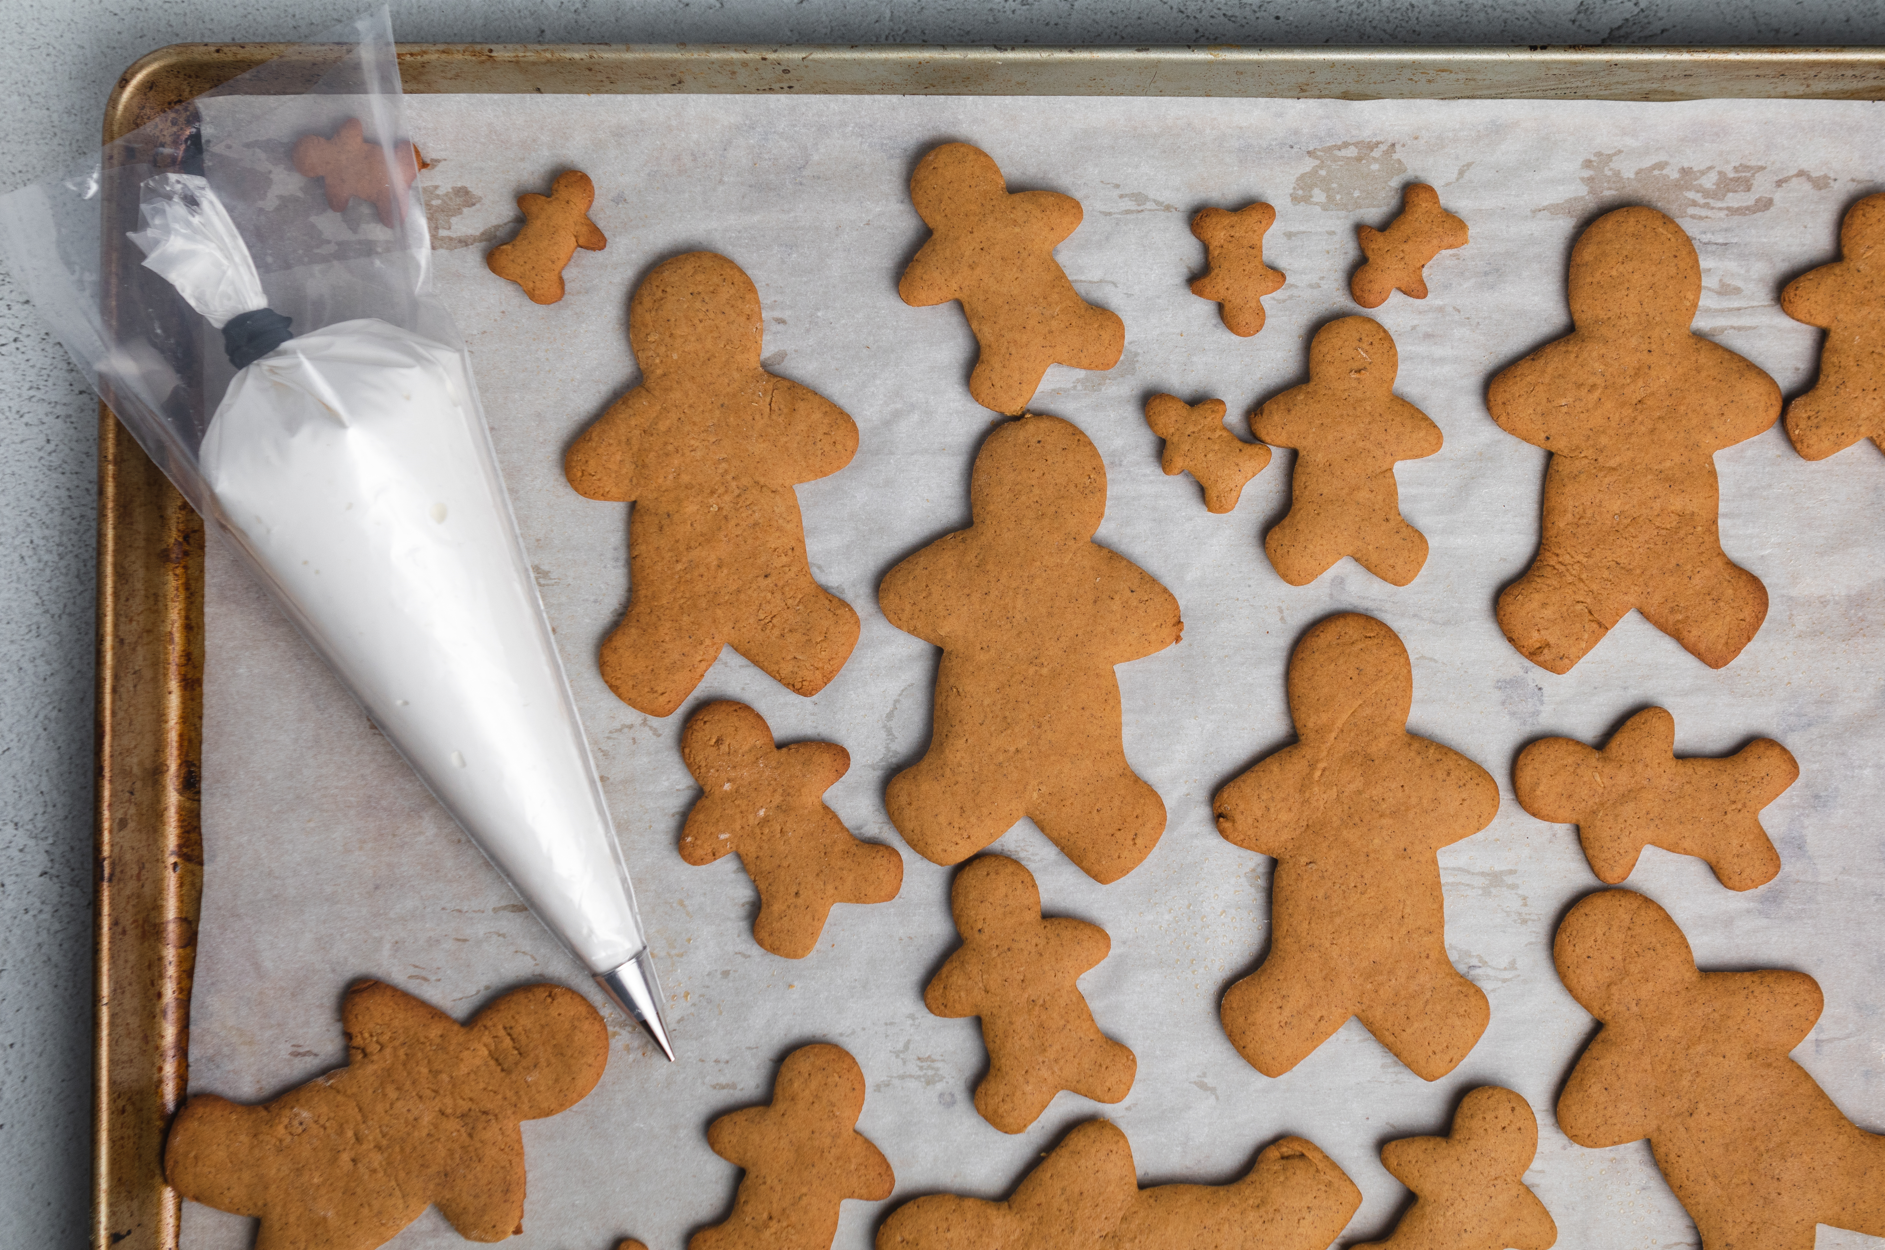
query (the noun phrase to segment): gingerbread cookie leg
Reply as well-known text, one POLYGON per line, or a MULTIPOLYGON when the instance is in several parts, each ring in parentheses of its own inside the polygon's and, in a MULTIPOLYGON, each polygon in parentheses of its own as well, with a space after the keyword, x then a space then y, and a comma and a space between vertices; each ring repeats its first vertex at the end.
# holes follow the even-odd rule
POLYGON ((670 715, 700 683, 723 647, 723 640, 700 622, 642 592, 634 594, 624 619, 602 644, 599 655, 599 670, 612 691, 626 703, 644 713, 660 717, 670 715))
POLYGON ((1423 567, 1429 553, 1429 545, 1423 534, 1398 513, 1398 498, 1389 498, 1384 505, 1377 500, 1375 509, 1358 526, 1359 536, 1354 545, 1354 558, 1364 568, 1392 585, 1404 586, 1410 583, 1423 567))
POLYGON ((1496 616, 1501 628, 1516 650, 1552 673, 1564 674, 1601 641, 1622 613, 1608 614, 1608 598, 1562 564, 1538 560, 1521 578, 1505 587, 1497 599, 1496 616))
POLYGON ((1044 835, 1094 880, 1105 884, 1120 879, 1143 861, 1155 846, 1166 823, 1166 809, 1155 789, 1132 772, 1122 750, 1115 745, 1093 751, 1099 757, 1077 772, 1042 787, 1031 807, 1032 817, 1044 835))
POLYGON ((1717 547, 1712 551, 1697 551, 1687 563, 1688 579, 1674 587, 1654 583, 1647 585, 1637 607, 1643 617, 1711 667, 1720 668, 1734 659, 1756 635, 1765 617, 1769 599, 1762 582, 1751 573, 1730 561, 1717 547))
POLYGON ((1257 972, 1233 984, 1222 999, 1221 1016, 1227 1037, 1246 1061, 1266 1076, 1277 1077, 1287 1073, 1339 1030, 1354 1012, 1346 997, 1329 993, 1331 979, 1326 969, 1274 949, 1257 972))
POLYGON ((1384 1046, 1424 1080, 1433 1081, 1451 1071, 1467 1056, 1490 1022, 1487 995, 1440 956, 1430 953, 1398 971, 1392 981, 1355 1010, 1357 1017, 1384 1046), (1448 1030, 1435 1030, 1431 1022, 1436 1018, 1448 1020, 1455 1026, 1448 1030))
POLYGON ((743 656, 798 695, 810 696, 827 686, 851 655, 860 634, 860 618, 846 602, 817 585, 808 569, 777 572, 769 581, 783 583, 754 593, 758 611, 743 612, 729 628, 727 641, 743 656))
MULTIPOLYGON (((936 864, 957 864, 995 841, 1025 815, 1027 800, 1026 780, 1003 765, 1011 761, 984 758, 972 742, 958 742, 939 723, 924 759, 890 779, 885 796, 886 811, 908 846, 936 864)), ((951 665, 946 655, 939 669, 939 686, 947 679, 951 665)))

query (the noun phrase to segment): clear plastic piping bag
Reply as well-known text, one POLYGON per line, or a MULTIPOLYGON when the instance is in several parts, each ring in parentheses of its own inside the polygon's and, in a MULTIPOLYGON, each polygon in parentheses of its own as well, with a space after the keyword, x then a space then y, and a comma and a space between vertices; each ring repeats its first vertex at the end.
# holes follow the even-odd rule
POLYGON ((429 287, 429 239, 415 194, 388 17, 382 9, 213 93, 268 97, 234 109, 188 105, 107 148, 96 168, 0 199, 0 219, 15 270, 99 392, 195 507, 225 532, 283 609, 436 796, 540 919, 668 1051, 651 961, 602 791, 501 481, 462 343, 429 287), (389 223, 365 200, 332 212, 317 181, 295 173, 287 152, 298 136, 331 136, 351 117, 379 147, 395 192, 389 223))

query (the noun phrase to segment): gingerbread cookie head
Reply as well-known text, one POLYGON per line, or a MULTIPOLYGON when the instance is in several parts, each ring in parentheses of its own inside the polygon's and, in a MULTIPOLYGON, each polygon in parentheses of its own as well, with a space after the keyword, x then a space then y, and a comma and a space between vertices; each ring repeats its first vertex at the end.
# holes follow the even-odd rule
POLYGON ((1554 939, 1553 958, 1560 979, 1578 1003, 1599 1020, 1609 1020, 1659 1001, 1673 1001, 1700 979, 1687 938, 1666 911, 1645 896, 1628 890, 1607 890, 1585 897, 1568 912, 1554 939))
POLYGON ((1368 393, 1391 391, 1398 372, 1398 353, 1391 335, 1378 323, 1369 317, 1349 316, 1327 323, 1316 331, 1310 346, 1310 373, 1317 382, 1345 392, 1368 393))
POLYGON ((259 1243, 319 1250, 371 1250, 435 1204, 460 1234, 478 1241, 497 1241, 520 1229, 524 1202, 524 1150, 518 1122, 556 1114, 586 1096, 601 1077, 608 1051, 608 1030, 593 1006, 572 991, 548 984, 511 991, 464 1026, 394 987, 363 980, 349 989, 343 1011, 349 1067, 318 1078, 262 1106, 240 1106, 209 1094, 192 1097, 171 1128, 165 1151, 165 1178, 183 1195, 222 1210, 261 1218, 259 1243))
POLYGON ((1680 225, 1654 209, 1632 206, 1605 214, 1587 228, 1573 247, 1568 277, 1568 300, 1573 320, 1581 332, 1613 327, 1618 334, 1640 333, 1646 326, 1686 334, 1700 304, 1702 277, 1698 254, 1680 225))
POLYGON ((997 163, 983 151, 969 144, 957 142, 940 145, 924 156, 913 173, 910 185, 911 200, 920 217, 933 229, 974 225, 989 205, 998 203, 1006 193, 1005 179, 997 163))
POLYGON ((296 144, 291 157, 294 168, 304 176, 322 178, 329 209, 341 213, 355 197, 373 204, 382 223, 390 228, 404 219, 409 189, 418 172, 417 153, 409 142, 399 142, 390 155, 378 144, 367 142, 359 118, 346 120, 331 139, 317 135, 304 136, 296 144))
POLYGON ((1104 518, 1108 490, 1104 465, 1096 447, 1079 428, 1057 417, 1031 416, 999 426, 986 438, 974 461, 970 495, 973 524, 990 532, 1012 534, 1030 543, 1091 539, 1104 518))
POLYGON ((1361 614, 1347 613, 1324 619, 1307 632, 1292 653, 1287 675, 1287 696, 1293 722, 1303 740, 1320 740, 1338 731, 1404 734, 1412 703, 1412 671, 1408 653, 1398 636, 1380 620, 1361 614))
POLYGON ((692 380, 719 370, 729 372, 759 370, 762 347, 763 320, 759 294, 752 280, 733 262, 715 253, 693 252, 665 260, 645 277, 630 300, 629 341, 646 386, 671 375, 683 375, 692 380))

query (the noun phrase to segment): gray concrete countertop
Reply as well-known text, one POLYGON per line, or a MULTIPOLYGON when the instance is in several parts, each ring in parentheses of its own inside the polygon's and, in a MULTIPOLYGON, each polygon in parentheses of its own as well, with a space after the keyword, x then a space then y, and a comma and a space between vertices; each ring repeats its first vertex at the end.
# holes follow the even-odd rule
MULTIPOLYGON (((0 496, 13 536, 0 545, 0 1246, 79 1246, 89 1227, 91 1063, 91 854, 95 399, 0 261, 0 496)), ((1885 45, 1885 0, 1203 0, 530 0, 412 0, 395 8, 394 26, 401 40, 456 42, 916 43, 1078 45, 1570 44, 1885 45)), ((0 71, 0 192, 60 176, 96 151, 103 106, 120 71, 146 52, 177 42, 303 40, 356 13, 359 0, 0 0, 9 46, 0 71)))

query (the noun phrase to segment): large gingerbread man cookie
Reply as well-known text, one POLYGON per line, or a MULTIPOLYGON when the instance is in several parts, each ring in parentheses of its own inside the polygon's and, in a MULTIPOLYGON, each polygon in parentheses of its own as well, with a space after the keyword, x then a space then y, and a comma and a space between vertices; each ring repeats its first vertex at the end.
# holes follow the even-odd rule
POLYGON ((521 1230, 525 1192, 524 1149, 518 1122, 557 1114, 585 1097, 601 1077, 608 1052, 608 1030, 596 1010, 580 995, 561 987, 540 984, 504 994, 464 1026, 417 999, 379 981, 361 981, 349 988, 342 1011, 350 1063, 260 1106, 243 1106, 206 1093, 192 1096, 171 1127, 165 1150, 165 1177, 179 1193, 212 1207, 260 1219, 259 1250, 371 1250, 389 1240, 433 1204, 463 1237, 495 1242, 521 1230))
POLYGON ((1213 803, 1221 835, 1236 845, 1274 858, 1270 952, 1258 971, 1229 988, 1220 1013, 1229 1039, 1252 1065, 1272 1078, 1289 1071, 1354 1015, 1395 1056, 1426 1081, 1449 1073, 1474 1046, 1490 1019, 1485 993, 1455 970, 1447 956, 1438 850, 1483 830, 1498 810, 1498 788, 1488 773, 1461 754, 1405 730, 1413 693, 1411 667, 1404 645, 1386 625, 1365 615, 1345 614, 1325 619, 1306 632, 1290 659, 1286 691, 1299 742, 1264 759, 1220 790, 1213 803))
POLYGON ((841 1204, 848 1199, 875 1201, 890 1197, 896 1180, 882 1152, 854 1128, 867 1096, 863 1072, 849 1053, 832 1044, 814 1044, 792 1051, 780 1066, 771 1103, 722 1115, 709 1126, 708 1143, 715 1153, 744 1170, 728 1218, 697 1232, 688 1240, 688 1250, 829 1250, 836 1232, 841 1204))
POLYGON ((1031 416, 996 427, 975 458, 970 485, 972 525, 931 544, 894 567, 879 586, 879 605, 891 624, 941 648, 930 745, 923 759, 889 782, 885 807, 910 847, 938 864, 960 863, 1027 817, 1084 871, 1103 884, 1119 879, 1146 858, 1165 829, 1165 808, 1157 793, 1131 770, 1123 752, 1121 700, 1113 666, 1158 652, 1180 640, 1182 624, 1176 599, 1144 570, 1091 540, 1106 511, 1106 472, 1098 451, 1078 428, 1056 417, 1031 416))
POLYGON ((1390 333, 1370 318, 1354 316, 1331 321, 1316 330, 1309 351, 1310 381, 1283 392, 1263 404, 1249 419, 1253 434, 1264 443, 1296 449, 1289 513, 1265 535, 1265 550, 1280 577, 1293 586, 1307 585, 1347 555, 1389 584, 1406 586, 1422 569, 1428 553, 1427 539, 1400 515, 1394 463, 1434 455, 1442 446, 1442 431, 1420 409, 1391 393, 1398 369, 1398 355, 1390 333))
POLYGON ((703 791, 686 818, 680 841, 681 857, 691 865, 706 865, 732 853, 739 856, 760 895, 761 907, 753 922, 754 938, 762 948, 787 958, 801 958, 814 951, 833 903, 881 903, 897 897, 903 874, 902 857, 891 847, 856 840, 821 797, 849 768, 849 753, 835 743, 801 742, 778 749, 764 718, 743 703, 719 701, 701 706, 690 718, 681 743, 683 761, 703 791))
POLYGON ((1871 195, 1852 205, 1843 219, 1840 234, 1841 260, 1815 269, 1790 282, 1781 293, 1781 307, 1792 319, 1827 330, 1819 361, 1819 376, 1813 388, 1787 403, 1784 428, 1799 454, 1807 460, 1821 460, 1867 437, 1885 451, 1885 195, 1871 195))
POLYGON ((1662 708, 1648 708, 1628 719, 1600 752, 1569 738, 1546 738, 1526 746, 1514 764, 1514 789, 1521 806, 1538 819, 1577 825, 1584 853, 1595 875, 1606 884, 1617 884, 1629 877, 1646 845, 1702 858, 1727 888, 1747 891, 1774 879, 1781 867, 1779 855, 1759 822, 1759 812, 1795 782, 1800 770, 1790 751, 1768 738, 1754 741, 1729 758, 1675 758, 1673 716, 1662 708))
POLYGON ((906 268, 897 290, 906 303, 920 308, 958 300, 981 351, 968 383, 971 395, 983 406, 1014 416, 1025 412, 1050 363, 1094 370, 1112 369, 1124 350, 1124 324, 1117 315, 1083 301, 1052 253, 1077 227, 1083 216, 1078 200, 1049 191, 1010 193, 995 161, 968 143, 948 143, 928 152, 911 177, 911 200, 932 234, 906 268))
POLYGON ((1653 1159, 1700 1233, 1702 1250, 1814 1250, 1817 1223, 1885 1238, 1885 1138, 1853 1125, 1790 1053, 1805 1040, 1824 1007, 1819 985, 1807 974, 1781 970, 1701 972, 1682 931, 1658 904, 1632 891, 1610 890, 1587 896, 1560 923, 1552 951, 1557 973, 1570 994, 1603 1025, 1575 1065, 1558 1098, 1557 1123, 1580 1146, 1602 1149, 1648 1138, 1653 1159))
POLYGON ((1754 638, 1768 610, 1765 586, 1722 552, 1718 523, 1719 490, 1713 455, 1769 429, 1780 414, 1780 389, 1758 366, 1689 330, 1701 294, 1701 271, 1694 247, 1677 223, 1653 209, 1633 206, 1606 214, 1586 228, 1570 255, 1569 302, 1575 330, 1500 372, 1489 385, 1487 403, 1493 419, 1506 431, 1551 453, 1545 476, 1540 549, 1530 569, 1500 593, 1496 616, 1509 641, 1527 658, 1554 673, 1568 672, 1632 607, 1712 668, 1728 664, 1754 638))
POLYGON ((953 1018, 979 1016, 990 1069, 975 1091, 975 1108, 990 1124, 1006 1133, 1020 1133, 1037 1119, 1060 1090, 1067 1090, 1107 1104, 1121 1101, 1132 1087, 1137 1064, 1133 1051, 1100 1033, 1076 979, 1103 961, 1111 948, 1107 933, 1096 925, 1067 917, 1043 918, 1037 882, 1024 866, 1007 857, 990 855, 971 860, 958 874, 951 893, 953 919, 963 943, 927 985, 923 1002, 934 1015, 953 1018))
POLYGON ((603 678, 623 701, 648 715, 667 716, 694 690, 724 646, 728 645, 794 692, 808 696, 823 688, 843 666, 860 636, 857 613, 812 580, 795 486, 833 474, 849 463, 857 448, 857 428, 845 412, 810 389, 767 372, 760 364, 762 317, 757 289, 737 264, 712 253, 694 252, 664 261, 646 276, 631 299, 628 336, 643 379, 577 439, 564 460, 570 485, 590 499, 635 503, 629 522, 630 599, 626 616, 600 648, 603 678))

